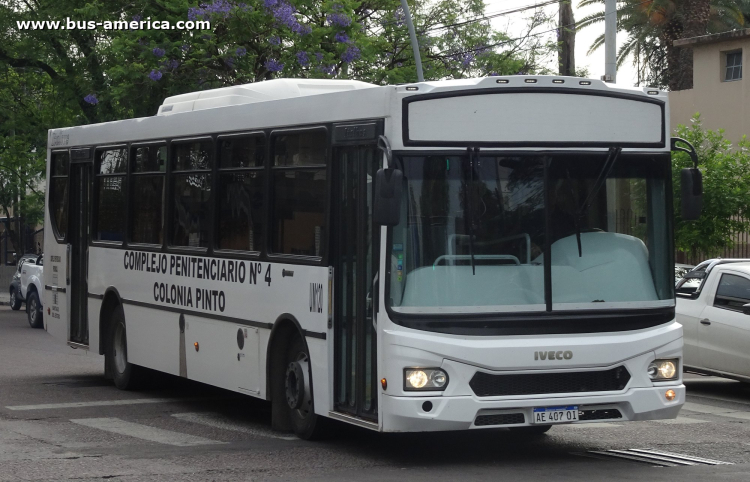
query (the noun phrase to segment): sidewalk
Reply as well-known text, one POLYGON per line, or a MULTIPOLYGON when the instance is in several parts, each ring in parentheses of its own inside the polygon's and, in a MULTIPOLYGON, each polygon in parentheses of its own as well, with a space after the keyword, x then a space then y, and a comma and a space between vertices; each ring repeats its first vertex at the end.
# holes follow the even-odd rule
POLYGON ((10 295, 7 291, 0 291, 0 305, 9 305, 10 295))

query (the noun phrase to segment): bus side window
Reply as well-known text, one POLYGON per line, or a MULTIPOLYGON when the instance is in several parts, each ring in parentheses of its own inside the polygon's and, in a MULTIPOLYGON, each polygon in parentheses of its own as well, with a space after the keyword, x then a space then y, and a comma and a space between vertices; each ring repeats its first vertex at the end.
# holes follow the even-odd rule
POLYGON ((125 229, 127 152, 125 148, 116 149, 97 150, 95 161, 95 185, 97 199, 94 214, 95 229, 93 230, 94 240, 101 241, 123 241, 125 229))
POLYGON ((322 257, 326 241, 325 215, 327 194, 327 133, 325 129, 313 129, 305 131, 287 134, 273 135, 272 140, 273 163, 272 171, 271 246, 271 251, 276 253, 317 257, 322 257))
POLYGON ((262 133, 252 135, 230 136, 219 138, 219 174, 217 194, 217 207, 218 223, 215 237, 217 249, 241 250, 259 252, 263 250, 265 233, 264 219, 265 173, 265 138, 262 133))
POLYGON ((49 205, 50 211, 50 217, 56 237, 61 241, 65 239, 67 233, 68 221, 68 211, 69 185, 68 181, 69 165, 69 154, 67 150, 60 152, 53 152, 51 156, 51 172, 50 195, 49 205))
POLYGON ((213 143, 211 139, 203 139, 198 141, 174 142, 171 149, 172 172, 171 176, 173 204, 173 227, 171 231, 171 244, 175 246, 184 246, 206 248, 208 244, 210 213, 211 185, 211 172, 213 165, 213 143))
POLYGON ((163 222, 165 175, 167 155, 167 149, 166 145, 135 146, 132 150, 132 196, 132 223, 130 228, 129 239, 132 243, 163 244, 163 222))

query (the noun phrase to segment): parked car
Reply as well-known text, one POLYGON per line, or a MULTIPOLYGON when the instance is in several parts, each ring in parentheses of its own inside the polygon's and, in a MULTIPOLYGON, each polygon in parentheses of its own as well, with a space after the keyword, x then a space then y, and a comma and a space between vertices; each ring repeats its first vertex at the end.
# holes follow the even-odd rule
POLYGON ((683 365, 685 370, 700 373, 714 375, 750 382, 750 259, 714 259, 701 263, 685 275, 677 286, 676 317, 683 327, 684 333, 683 365), (698 280, 698 288, 691 292, 681 289, 691 280, 698 280))
POLYGON ((28 260, 22 265, 20 276, 20 294, 26 301, 26 309, 29 323, 32 328, 41 328, 43 325, 43 309, 41 299, 41 294, 43 291, 43 255, 39 255, 35 260, 28 260))
POLYGON ((36 254, 25 254, 17 261, 17 268, 11 280, 9 289, 10 299, 10 306, 12 310, 19 310, 25 301, 24 297, 21 295, 20 290, 21 286, 20 281, 22 267, 25 262, 29 260, 36 260, 39 256, 36 254))

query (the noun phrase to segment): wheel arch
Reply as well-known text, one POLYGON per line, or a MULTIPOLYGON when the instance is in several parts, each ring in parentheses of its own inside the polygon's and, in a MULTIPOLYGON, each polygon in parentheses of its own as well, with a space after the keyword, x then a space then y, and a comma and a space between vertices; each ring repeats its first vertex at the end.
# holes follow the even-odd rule
POLYGON ((118 290, 114 287, 110 287, 105 290, 99 316, 99 347, 98 351, 100 355, 105 355, 106 338, 108 331, 107 325, 109 321, 109 315, 117 306, 122 305, 122 299, 118 290))
MULTIPOLYGON (((272 429, 283 431, 291 431, 292 427, 289 417, 289 408, 283 396, 274 397, 274 392, 278 392, 283 389, 282 381, 285 370, 286 347, 295 336, 300 338, 308 354, 310 353, 304 330, 297 319, 292 314, 284 313, 277 318, 272 327, 266 352, 266 399, 272 402, 272 429)), ((314 382, 311 377, 310 388, 312 394, 314 382)))
POLYGON ((305 335, 305 331, 301 326, 299 322, 294 315, 288 313, 284 313, 277 318, 272 327, 266 352, 266 400, 272 400, 272 371, 274 367, 274 363, 283 362, 285 353, 278 349, 286 344, 296 335, 300 337, 308 353, 309 349, 305 335))

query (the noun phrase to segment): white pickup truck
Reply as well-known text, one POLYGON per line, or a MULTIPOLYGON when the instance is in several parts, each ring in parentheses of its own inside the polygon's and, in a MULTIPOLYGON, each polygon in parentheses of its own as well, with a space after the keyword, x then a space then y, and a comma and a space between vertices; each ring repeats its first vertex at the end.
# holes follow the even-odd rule
POLYGON ((684 338, 683 363, 687 371, 720 376, 750 383, 750 259, 714 259, 703 262, 687 273, 677 285, 676 318, 683 327, 684 338), (699 285, 694 281, 700 281, 699 285))
POLYGON ((20 293, 22 297, 26 302, 26 309, 29 323, 32 328, 41 328, 43 325, 43 309, 41 300, 44 287, 42 282, 43 278, 43 255, 41 255, 35 260, 27 260, 22 266, 20 276, 20 293))

